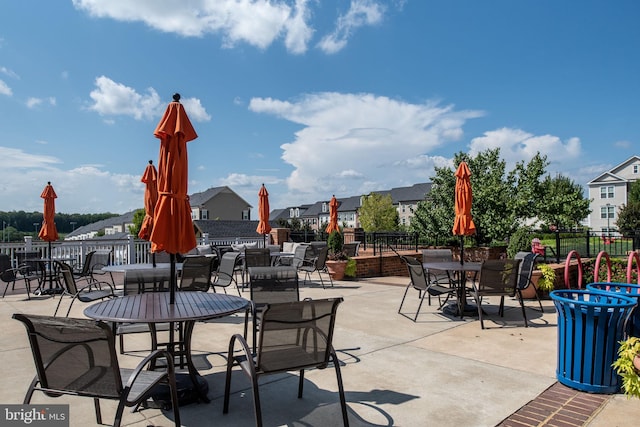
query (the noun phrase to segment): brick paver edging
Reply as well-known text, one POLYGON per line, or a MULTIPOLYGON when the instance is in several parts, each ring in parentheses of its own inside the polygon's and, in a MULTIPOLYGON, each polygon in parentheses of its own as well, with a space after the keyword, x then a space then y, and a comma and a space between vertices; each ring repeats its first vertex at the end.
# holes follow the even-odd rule
POLYGON ((584 426, 600 409, 609 399, 611 395, 580 392, 557 382, 495 427, 521 427, 544 426, 571 427, 584 426))

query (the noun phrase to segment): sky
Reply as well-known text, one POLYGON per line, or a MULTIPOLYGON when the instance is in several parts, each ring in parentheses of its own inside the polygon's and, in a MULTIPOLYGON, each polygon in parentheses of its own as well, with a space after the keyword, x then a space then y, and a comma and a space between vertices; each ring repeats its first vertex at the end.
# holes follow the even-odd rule
POLYGON ((159 140, 152 134, 173 94, 178 92, 199 138, 188 143, 190 194, 226 185, 252 205, 257 218, 257 193, 264 182, 273 209, 362 194, 431 181, 435 165, 452 167, 455 153, 473 154, 498 147, 509 169, 539 153, 548 156, 550 175, 561 173, 582 185, 640 152, 640 2, 636 0, 135 0, 0 1, 0 211, 43 211, 42 191, 49 181, 57 192, 56 211, 64 213, 123 213, 142 208, 144 188, 140 180, 149 159, 158 164, 159 140))

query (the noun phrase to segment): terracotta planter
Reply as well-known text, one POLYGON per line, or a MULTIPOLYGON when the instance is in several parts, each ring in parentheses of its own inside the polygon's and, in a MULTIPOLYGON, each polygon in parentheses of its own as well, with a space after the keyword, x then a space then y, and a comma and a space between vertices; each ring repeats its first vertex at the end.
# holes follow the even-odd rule
POLYGON ((346 268, 347 262, 346 260, 342 261, 327 260, 325 264, 330 275, 333 280, 342 280, 344 277, 344 273, 346 268))
POLYGON ((541 272, 535 270, 532 272, 531 281, 532 283, 521 292, 523 299, 535 299, 538 291, 537 284, 538 279, 541 277, 541 272))

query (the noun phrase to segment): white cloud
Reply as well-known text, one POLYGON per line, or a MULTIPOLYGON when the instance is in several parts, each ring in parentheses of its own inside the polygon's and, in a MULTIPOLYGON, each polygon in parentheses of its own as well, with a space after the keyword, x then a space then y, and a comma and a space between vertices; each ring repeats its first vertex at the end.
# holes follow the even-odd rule
POLYGON ((0 184, 0 191, 3 195, 3 201, 13 210, 42 211, 43 205, 40 195, 46 183, 50 181, 54 187, 58 196, 56 200, 56 211, 68 213, 125 212, 143 207, 144 188, 139 175, 116 174, 102 170, 98 165, 86 165, 71 169, 62 168, 63 161, 54 157, 30 154, 18 149, 0 147, 0 167, 3 171, 4 182, 12 184, 0 184), (97 191, 108 187, 111 191, 97 191))
POLYGON ((2 80, 0 80, 0 93, 1 95, 12 96, 12 89, 2 80))
POLYGON ((363 26, 379 24, 382 20, 385 8, 381 3, 371 0, 353 0, 347 13, 338 17, 335 30, 330 34, 322 38, 318 45, 319 48, 326 53, 331 54, 335 53, 343 49, 355 30, 363 26))
MULTIPOLYGON (((147 88, 147 94, 142 95, 132 88, 116 82, 104 76, 99 76, 95 82, 96 88, 90 94, 93 102, 88 108, 103 116, 113 116, 122 115, 132 117, 137 120, 148 120, 162 115, 168 103, 162 102, 157 92, 152 88, 147 88)), ((207 114, 199 99, 195 98, 184 98, 180 100, 192 121, 208 121, 212 118, 207 114)))
POLYGON ((483 116, 481 111, 456 111, 453 106, 442 106, 436 103, 414 104, 370 94, 317 93, 306 95, 294 101, 285 101, 268 98, 255 98, 250 101, 250 111, 269 114, 303 125, 303 129, 296 133, 294 141, 282 145, 284 161, 295 167, 287 180, 287 192, 293 195, 302 195, 302 200, 322 200, 328 193, 340 196, 365 194, 371 191, 422 182, 427 182, 433 174, 433 164, 442 161, 422 159, 421 167, 413 167, 415 160, 448 142, 459 141, 463 135, 462 127, 467 120, 483 116))
POLYGON ((52 106, 56 106, 57 102, 55 97, 41 98, 31 97, 27 99, 26 103, 27 107, 31 109, 39 106, 46 102, 47 103, 52 106))
POLYGON ((311 31, 307 22, 309 18, 307 0, 296 0, 294 7, 290 6, 291 1, 279 0, 262 1, 248 0, 165 0, 161 2, 150 0, 131 1, 127 0, 72 0, 77 9, 82 10, 93 16, 131 22, 140 21, 151 27, 161 31, 175 33, 189 37, 201 37, 207 34, 221 34, 225 47, 232 47, 241 42, 263 49, 267 47, 284 34, 285 44, 291 52, 300 53, 305 51, 311 31))
POLYGON ((556 163, 560 160, 564 163, 571 159, 577 159, 581 153, 581 144, 579 138, 570 138, 563 142, 559 137, 551 135, 542 135, 536 136, 520 129, 505 128, 485 132, 483 136, 478 137, 471 139, 469 154, 474 155, 482 151, 489 149, 500 148, 501 157, 506 161, 510 168, 514 166, 517 161, 528 161, 538 152, 543 155, 547 155, 549 162, 556 163))
POLYGON ((20 77, 13 71, 3 66, 4 67, 0 67, 0 73, 1 73, 15 79, 20 79, 20 77))

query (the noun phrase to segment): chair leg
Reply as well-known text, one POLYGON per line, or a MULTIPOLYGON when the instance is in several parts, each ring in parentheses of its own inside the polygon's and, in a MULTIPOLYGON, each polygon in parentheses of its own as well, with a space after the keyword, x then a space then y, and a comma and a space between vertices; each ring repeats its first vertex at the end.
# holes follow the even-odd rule
POLYGON ((402 307, 406 297, 407 293, 409 289, 412 285, 410 282, 409 284, 406 288, 399 308, 398 311, 399 314, 403 314, 401 312, 402 307))
POLYGON ((526 313, 524 302, 520 290, 517 290, 517 294, 518 300, 521 306, 524 322, 525 327, 528 327, 528 323, 526 313))
POLYGON ((342 413, 344 427, 348 427, 349 425, 346 401, 341 373, 340 368, 340 364, 334 349, 332 347, 331 352, 331 356, 336 374, 338 385, 339 395, 342 413))

